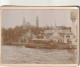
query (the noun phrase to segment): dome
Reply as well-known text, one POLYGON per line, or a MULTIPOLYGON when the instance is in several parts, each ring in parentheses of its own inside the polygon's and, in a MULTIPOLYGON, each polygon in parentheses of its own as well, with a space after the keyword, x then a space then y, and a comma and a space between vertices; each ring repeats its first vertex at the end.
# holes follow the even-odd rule
POLYGON ((54 33, 53 34, 50 38, 51 39, 56 39, 54 38, 59 39, 60 39, 60 35, 56 32, 54 33))
POLYGON ((26 26, 31 26, 30 22, 28 22, 27 21, 26 26))
POLYGON ((53 33, 52 37, 58 37, 59 39, 60 35, 57 33, 53 33))

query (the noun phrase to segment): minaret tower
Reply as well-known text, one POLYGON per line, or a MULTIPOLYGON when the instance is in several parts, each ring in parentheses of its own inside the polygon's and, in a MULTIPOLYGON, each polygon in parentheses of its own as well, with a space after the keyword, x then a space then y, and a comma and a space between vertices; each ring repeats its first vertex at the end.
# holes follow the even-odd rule
POLYGON ((26 21, 24 16, 23 21, 23 29, 25 29, 26 21))
POLYGON ((39 20, 37 15, 36 20, 36 28, 39 28, 39 20))
POLYGON ((36 33, 38 36, 39 39, 39 20, 37 15, 36 20, 36 33))
POLYGON ((75 37, 76 35, 76 26, 75 22, 77 17, 77 11, 76 10, 72 10, 71 13, 71 17, 70 15, 72 22, 72 29, 71 30, 75 37))

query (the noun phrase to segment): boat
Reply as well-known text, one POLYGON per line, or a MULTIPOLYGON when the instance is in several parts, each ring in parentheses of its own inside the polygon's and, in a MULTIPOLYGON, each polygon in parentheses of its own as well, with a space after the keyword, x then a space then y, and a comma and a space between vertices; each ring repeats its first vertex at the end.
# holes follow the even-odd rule
POLYGON ((26 47, 30 48, 34 48, 47 49, 73 49, 77 48, 72 45, 67 44, 60 42, 53 42, 48 40, 42 39, 34 39, 36 40, 32 40, 30 43, 26 44, 25 48, 26 47), (71 47, 70 48, 70 46, 71 46, 71 47))

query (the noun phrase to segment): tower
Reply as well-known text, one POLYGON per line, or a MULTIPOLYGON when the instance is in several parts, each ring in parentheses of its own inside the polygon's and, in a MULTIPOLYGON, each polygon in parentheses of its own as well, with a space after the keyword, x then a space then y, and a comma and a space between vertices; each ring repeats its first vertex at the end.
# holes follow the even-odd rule
POLYGON ((37 15, 36 20, 36 28, 39 28, 39 20, 37 15))
POLYGON ((24 17, 23 20, 23 29, 25 29, 26 21, 24 17))
POLYGON ((36 17, 36 33, 39 39, 39 20, 37 15, 36 17))
POLYGON ((76 45, 77 41, 77 34, 76 29, 76 25, 75 21, 76 23, 77 14, 77 10, 72 10, 71 13, 70 18, 71 16, 72 24, 72 29, 71 30, 73 34, 73 38, 72 43, 74 45, 76 45))
POLYGON ((77 17, 77 10, 72 10, 71 13, 70 18, 71 16, 72 24, 72 29, 71 30, 75 37, 76 33, 76 26, 75 22, 77 17))

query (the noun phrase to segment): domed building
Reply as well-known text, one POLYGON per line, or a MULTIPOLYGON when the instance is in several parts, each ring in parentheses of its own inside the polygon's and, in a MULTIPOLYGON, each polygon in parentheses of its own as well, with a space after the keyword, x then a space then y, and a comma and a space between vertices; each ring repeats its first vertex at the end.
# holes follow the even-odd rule
POLYGON ((23 19, 23 29, 30 28, 31 26, 30 22, 28 20, 27 23, 24 17, 23 19))
POLYGON ((50 38, 50 40, 54 41, 55 42, 60 42, 61 41, 61 37, 59 33, 55 32, 54 32, 50 38))

